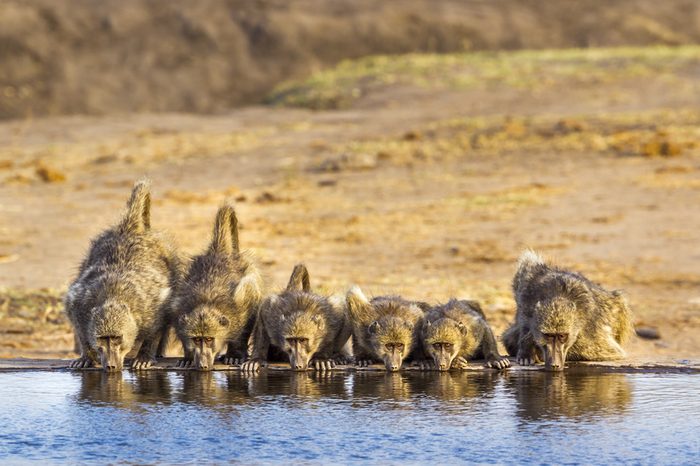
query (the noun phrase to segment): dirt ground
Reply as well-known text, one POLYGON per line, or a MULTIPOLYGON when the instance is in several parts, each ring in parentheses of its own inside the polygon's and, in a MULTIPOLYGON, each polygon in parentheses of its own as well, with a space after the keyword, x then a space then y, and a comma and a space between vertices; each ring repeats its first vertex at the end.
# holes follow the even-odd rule
POLYGON ((529 246, 561 265, 578 270, 608 287, 624 289, 633 308, 637 325, 658 328, 660 340, 635 339, 629 345, 631 358, 683 360, 700 357, 700 168, 699 55, 694 48, 663 63, 631 57, 632 73, 621 73, 617 62, 593 62, 574 73, 559 73, 572 57, 541 61, 520 57, 538 71, 529 84, 498 78, 477 86, 433 86, 402 79, 350 89, 355 98, 336 111, 281 107, 249 107, 216 116, 173 114, 15 120, 0 124, 0 311, 0 357, 72 357, 73 336, 61 311, 60 296, 72 279, 91 237, 117 220, 134 181, 147 174, 153 181, 153 226, 170 231, 184 252, 192 255, 207 246, 216 208, 227 199, 235 202, 241 224, 241 245, 255 251, 272 291, 284 286, 295 262, 306 262, 314 286, 328 292, 343 292, 354 283, 370 294, 396 293, 437 303, 453 296, 480 299, 498 335, 515 315, 510 283, 518 253, 529 246))

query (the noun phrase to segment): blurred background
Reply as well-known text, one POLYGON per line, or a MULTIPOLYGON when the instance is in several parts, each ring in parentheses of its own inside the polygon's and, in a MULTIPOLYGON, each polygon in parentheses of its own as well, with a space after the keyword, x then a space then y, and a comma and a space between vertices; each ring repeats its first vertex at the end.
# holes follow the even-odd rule
POLYGON ((515 315, 509 284, 519 252, 528 247, 611 288, 624 289, 635 312, 635 324, 655 339, 637 339, 630 344, 632 358, 656 361, 700 356, 700 107, 700 3, 686 0, 581 0, 576 2, 411 0, 187 1, 0 0, 0 357, 71 357, 73 337, 60 301, 94 235, 117 221, 134 181, 145 175, 153 179, 153 226, 170 232, 185 254, 195 254, 207 245, 216 208, 227 199, 235 202, 241 225, 241 245, 254 251, 273 291, 285 284, 295 262, 308 265, 313 286, 324 292, 342 292, 356 282, 369 294, 395 293, 436 303, 453 296, 480 299, 497 334, 515 315))

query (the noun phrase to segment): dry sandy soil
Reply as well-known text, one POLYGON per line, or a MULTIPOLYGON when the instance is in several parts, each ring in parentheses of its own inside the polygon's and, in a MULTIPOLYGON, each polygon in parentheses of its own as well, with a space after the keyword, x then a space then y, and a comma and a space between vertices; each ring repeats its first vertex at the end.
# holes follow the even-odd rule
POLYGON ((69 117, 12 121, 0 124, 0 282, 5 289, 0 296, 0 357, 72 357, 72 334, 61 312, 60 296, 72 278, 91 237, 117 220, 133 182, 146 174, 153 180, 153 226, 170 231, 184 252, 193 254, 206 247, 216 209, 226 198, 234 201, 240 216, 242 245, 255 251, 272 291, 284 285, 295 262, 305 261, 317 289, 340 293, 357 283, 369 294, 395 293, 436 302, 454 296, 480 299, 496 332, 500 334, 515 314, 509 286, 518 254, 531 246, 560 265, 577 269, 608 287, 625 289, 639 325, 658 328, 659 340, 634 339, 629 345, 631 357, 661 360, 700 358, 700 216, 696 215, 700 199, 700 51, 689 48, 656 52, 593 52, 456 56, 423 66, 425 57, 405 57, 372 77, 365 62, 280 89, 277 107, 248 107, 215 117, 180 114, 69 117), (336 92, 344 96, 338 109, 311 111, 322 98, 338 103, 336 92), (460 80, 493 69, 494 73, 475 82, 460 80))

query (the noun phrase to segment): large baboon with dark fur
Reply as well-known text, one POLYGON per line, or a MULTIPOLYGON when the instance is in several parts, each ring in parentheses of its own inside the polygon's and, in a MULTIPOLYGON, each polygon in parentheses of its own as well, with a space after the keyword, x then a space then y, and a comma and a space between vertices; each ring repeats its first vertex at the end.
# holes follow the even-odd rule
POLYGON ((136 369, 148 368, 155 359, 155 353, 167 324, 166 316, 170 313, 173 291, 178 287, 182 272, 181 262, 173 246, 160 234, 150 228, 150 190, 148 181, 141 181, 135 185, 127 205, 127 210, 122 220, 115 226, 105 231, 93 240, 87 256, 81 264, 77 278, 69 288, 65 301, 66 311, 77 335, 81 356, 70 365, 77 368, 89 367, 98 362, 108 371, 122 370, 124 358, 133 348, 141 347, 131 366, 136 369))
POLYGON ((212 370, 215 359, 227 344, 224 362, 228 364, 240 364, 247 358, 247 347, 258 306, 262 296, 262 279, 250 257, 239 250, 237 217, 232 206, 224 205, 217 213, 211 242, 206 251, 193 259, 177 294, 175 305, 177 315, 173 318, 177 334, 184 347, 185 355, 180 365, 201 370, 212 370))
POLYGON ((513 290, 517 307, 515 323, 505 332, 502 339, 510 355, 515 356, 519 364, 528 365, 543 359, 548 370, 564 370, 565 360, 614 360, 626 356, 622 346, 633 332, 630 310, 624 297, 619 291, 608 291, 579 274, 551 266, 531 250, 521 255, 513 282, 513 290))

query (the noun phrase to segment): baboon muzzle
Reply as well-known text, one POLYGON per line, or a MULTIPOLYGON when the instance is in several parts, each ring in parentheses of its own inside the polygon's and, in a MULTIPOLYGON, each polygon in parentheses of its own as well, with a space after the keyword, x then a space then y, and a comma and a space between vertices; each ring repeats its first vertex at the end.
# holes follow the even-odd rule
POLYGON ((434 353, 433 357, 437 370, 442 371, 448 371, 451 366, 452 358, 450 354, 442 347, 439 352, 434 353))
POLYGON ((563 342, 557 341, 559 340, 555 338, 553 342, 547 342, 544 348, 545 370, 552 371, 564 371, 566 356, 568 350, 563 342))
POLYGON ((308 367, 309 358, 297 351, 293 349, 289 352, 290 365, 293 371, 305 371, 308 367))
POLYGON ((214 355, 210 350, 206 349, 202 350, 197 348, 194 353, 194 367, 198 370, 207 371, 213 369, 214 361, 214 355))
POLYGON ((387 371, 395 372, 400 370, 403 360, 402 353, 395 348, 385 359, 385 366, 387 371))
POLYGON ((104 371, 111 372, 115 372, 123 370, 123 361, 120 354, 118 350, 106 350, 102 355, 101 361, 104 371))

